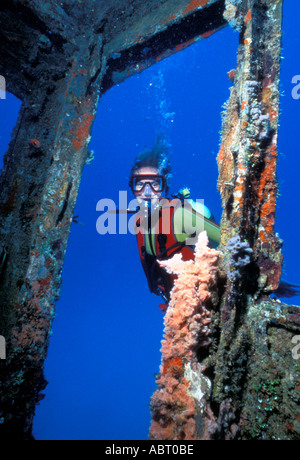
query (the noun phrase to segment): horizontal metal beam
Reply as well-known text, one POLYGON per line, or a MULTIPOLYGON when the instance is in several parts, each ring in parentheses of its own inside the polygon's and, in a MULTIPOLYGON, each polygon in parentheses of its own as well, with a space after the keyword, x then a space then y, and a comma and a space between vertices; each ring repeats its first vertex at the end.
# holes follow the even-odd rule
POLYGON ((184 49, 197 41, 207 38, 224 27, 228 24, 223 15, 225 7, 225 0, 220 0, 215 2, 207 4, 207 6, 188 14, 181 13, 177 18, 173 18, 172 21, 165 30, 154 34, 123 50, 115 50, 108 55, 107 71, 101 87, 103 93, 114 85, 162 60, 163 59, 184 49))

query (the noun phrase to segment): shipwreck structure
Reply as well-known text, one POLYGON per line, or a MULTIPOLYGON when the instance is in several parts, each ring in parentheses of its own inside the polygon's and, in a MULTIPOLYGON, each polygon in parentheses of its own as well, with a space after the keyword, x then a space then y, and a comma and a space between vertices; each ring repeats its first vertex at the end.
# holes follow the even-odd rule
MULTIPOLYGON (((221 228, 222 237, 218 255, 205 256, 205 245, 198 249, 214 276, 198 280, 199 297, 186 312, 186 318, 175 324, 167 317, 169 327, 180 328, 189 321, 194 332, 192 349, 164 355, 160 379, 166 398, 152 398, 151 408, 153 419, 150 436, 154 439, 300 439, 300 361, 292 354, 293 338, 300 334, 300 312, 298 307, 286 305, 270 299, 269 294, 277 288, 280 279, 282 262, 281 243, 274 231, 277 184, 276 178, 282 9, 282 0, 117 0, 113 1, 89 0, 82 2, 74 0, 15 0, 2 2, 0 8, 0 74, 5 76, 7 89, 23 101, 0 179, 0 334, 6 341, 6 359, 0 359, 0 435, 10 439, 32 439, 32 425, 36 404, 45 385, 43 371, 60 284, 65 252, 83 167, 87 158, 91 130, 100 96, 115 84, 229 25, 240 33, 236 70, 230 73, 233 84, 223 124, 222 144, 218 155, 219 175, 218 183, 223 205, 221 228), (170 383, 181 392, 182 403, 168 404, 170 383)), ((177 308, 174 299, 170 313, 177 308)))

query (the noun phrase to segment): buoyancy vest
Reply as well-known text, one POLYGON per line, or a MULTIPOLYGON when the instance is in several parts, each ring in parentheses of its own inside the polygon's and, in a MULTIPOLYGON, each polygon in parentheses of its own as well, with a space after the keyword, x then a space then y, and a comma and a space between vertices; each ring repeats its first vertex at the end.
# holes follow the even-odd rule
MULTIPOLYGON (((136 223, 137 229, 137 241, 140 259, 147 279, 150 292, 161 295, 165 301, 169 301, 175 277, 177 276, 168 274, 164 268, 159 265, 158 261, 168 259, 177 253, 181 253, 183 261, 194 259, 194 247, 187 244, 187 239, 192 234, 176 234, 176 229, 178 226, 175 221, 175 214, 176 210, 171 206, 167 205, 172 202, 169 199, 167 203, 165 198, 164 205, 158 209, 158 214, 153 222, 149 222, 149 226, 145 221, 146 218, 138 214, 136 223), (164 212, 167 208, 168 213, 167 226, 164 212)), ((219 227, 212 221, 206 219, 212 225, 219 227)))

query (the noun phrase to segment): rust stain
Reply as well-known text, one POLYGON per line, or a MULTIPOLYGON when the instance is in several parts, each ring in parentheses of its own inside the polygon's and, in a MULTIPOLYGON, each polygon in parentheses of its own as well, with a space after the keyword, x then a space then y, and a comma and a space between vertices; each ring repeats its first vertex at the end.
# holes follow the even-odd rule
POLYGON ((177 15, 173 14, 167 19, 163 21, 162 20, 162 24, 165 24, 175 20, 178 16, 183 16, 195 10, 203 7, 207 5, 211 0, 191 0, 185 9, 182 13, 176 16, 177 15))
POLYGON ((195 10, 203 7, 207 5, 210 1, 211 0, 191 0, 186 8, 183 12, 183 15, 187 14, 195 10))
POLYGON ((195 43, 196 39, 194 38, 188 41, 178 45, 175 48, 175 52, 181 51, 182 50, 186 48, 192 44, 195 43))
POLYGON ((243 110, 247 107, 248 103, 248 101, 243 101, 242 104, 242 110, 243 110))
POLYGON ((51 286, 52 277, 50 273, 46 278, 42 279, 39 284, 40 284, 40 292, 44 294, 44 293, 48 291, 51 286))
POLYGON ((163 21, 162 20, 162 24, 166 24, 175 20, 176 18, 176 17, 173 13, 169 18, 163 21))
POLYGON ((261 201, 265 198, 266 185, 271 183, 273 184, 275 179, 276 173, 276 163, 277 151, 276 146, 273 146, 269 156, 266 159, 266 166, 263 172, 262 173, 260 184, 258 191, 258 196, 260 201, 261 201))
POLYGON ((219 151, 218 155, 218 159, 217 161, 219 162, 223 161, 224 157, 225 157, 224 146, 223 144, 222 144, 219 151))
POLYGON ((74 126, 75 124, 75 129, 69 131, 75 136, 72 140, 72 144, 76 151, 80 151, 84 145, 89 136, 90 130, 91 125, 94 119, 94 115, 91 115, 87 114, 82 117, 81 121, 73 121, 74 126))
POLYGON ((201 37, 203 39, 204 39, 209 37, 217 31, 213 30, 215 29, 208 31, 202 34, 201 37))
POLYGON ((261 205, 261 209, 260 213, 261 219, 261 225, 265 229, 260 231, 259 236, 263 242, 267 242, 268 238, 267 235, 271 235, 274 230, 275 220, 276 198, 276 166, 277 150, 274 144, 266 158, 265 168, 262 173, 258 189, 258 198, 261 205))
POLYGON ((263 243, 267 243, 268 241, 268 239, 267 239, 263 230, 260 230, 259 235, 259 236, 263 243))
POLYGON ((248 22, 249 21, 253 20, 252 19, 252 15, 251 10, 249 10, 246 16, 244 21, 246 25, 248 22))
POLYGON ((51 265, 52 261, 52 258, 48 258, 45 263, 45 265, 47 268, 51 265))

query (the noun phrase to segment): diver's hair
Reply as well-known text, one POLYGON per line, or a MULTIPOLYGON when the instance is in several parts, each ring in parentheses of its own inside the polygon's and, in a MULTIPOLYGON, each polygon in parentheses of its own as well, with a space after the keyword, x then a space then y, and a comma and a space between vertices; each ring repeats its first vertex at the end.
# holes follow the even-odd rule
POLYGON ((159 134, 157 138, 156 142, 152 150, 148 149, 143 150, 136 158, 132 167, 130 174, 130 180, 135 171, 143 167, 153 167, 159 170, 160 174, 164 175, 166 179, 166 184, 165 193, 168 193, 170 183, 172 175, 171 172, 171 165, 168 153, 169 144, 167 142, 163 134, 159 134))

